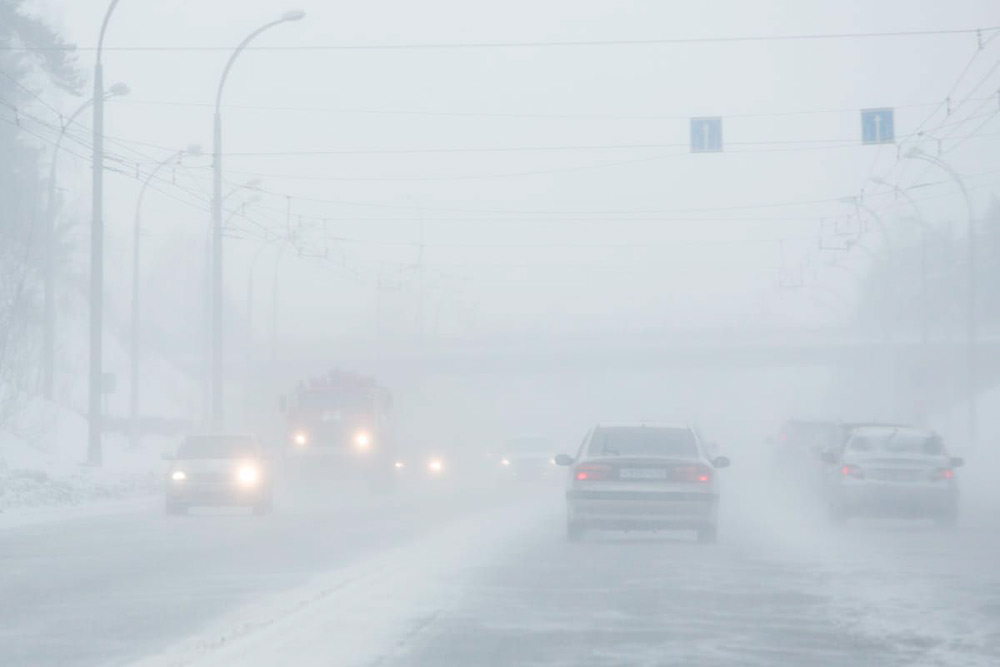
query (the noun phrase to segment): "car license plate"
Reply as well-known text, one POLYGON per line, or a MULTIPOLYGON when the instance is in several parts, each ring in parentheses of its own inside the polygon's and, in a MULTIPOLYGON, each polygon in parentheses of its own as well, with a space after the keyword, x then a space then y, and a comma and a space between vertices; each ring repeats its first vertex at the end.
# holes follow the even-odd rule
POLYGON ((667 471, 661 468, 622 468, 619 473, 620 479, 641 480, 661 480, 666 479, 667 471))

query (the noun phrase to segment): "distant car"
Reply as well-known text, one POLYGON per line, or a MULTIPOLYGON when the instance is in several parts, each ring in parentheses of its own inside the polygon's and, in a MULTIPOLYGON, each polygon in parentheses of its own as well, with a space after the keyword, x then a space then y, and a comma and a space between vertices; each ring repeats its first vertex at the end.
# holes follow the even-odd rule
POLYGON ((830 420, 813 420, 793 419, 785 422, 775 437, 769 440, 772 446, 772 469, 779 477, 780 482, 810 494, 823 487, 828 468, 826 462, 832 452, 839 456, 854 431, 859 428, 895 425, 869 422, 846 422, 830 420))
POLYGON ((216 435, 190 435, 184 439, 175 456, 166 457, 170 462, 166 480, 166 510, 168 514, 183 514, 192 506, 249 506, 258 516, 270 512, 272 505, 272 491, 271 478, 262 447, 252 435, 216 435))
POLYGON ((716 470, 727 467, 730 462, 726 457, 709 455, 709 448, 694 429, 685 425, 637 425, 596 426, 587 434, 575 458, 564 454, 556 456, 556 464, 570 467, 567 493, 567 537, 572 541, 579 540, 587 529, 694 529, 700 542, 714 542, 717 537, 717 515, 719 488, 716 470))
POLYGON ((513 479, 524 481, 529 481, 550 478, 554 477, 557 470, 554 464, 555 444, 547 438, 536 436, 521 436, 507 440, 501 449, 499 461, 502 473, 513 479))
POLYGON ((837 523, 858 516, 899 516, 933 518, 941 525, 954 525, 957 520, 959 495, 955 469, 965 464, 961 458, 949 456, 941 437, 930 431, 913 427, 870 426, 854 428, 848 441, 841 451, 825 453, 824 458, 830 466, 826 486, 830 516, 837 523))
POLYGON ((455 460, 437 448, 410 448, 405 455, 395 459, 393 465, 395 475, 397 479, 404 479, 412 482, 427 479, 434 480, 449 477, 454 473, 455 460))

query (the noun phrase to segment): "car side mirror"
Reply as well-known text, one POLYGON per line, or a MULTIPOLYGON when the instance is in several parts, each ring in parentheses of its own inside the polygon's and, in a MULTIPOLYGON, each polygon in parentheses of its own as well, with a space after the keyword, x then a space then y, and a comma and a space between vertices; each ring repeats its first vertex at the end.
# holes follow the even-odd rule
POLYGON ((732 464, 729 458, 725 456, 720 456, 715 458, 712 462, 713 467, 718 469, 727 468, 732 464))
POLYGON ((554 459, 556 465, 563 466, 569 466, 573 464, 574 460, 573 458, 565 454, 558 454, 554 459))
POLYGON ((952 468, 956 468, 964 466, 965 462, 962 457, 950 457, 950 465, 952 468))
POLYGON ((822 452, 820 456, 821 460, 825 463, 832 464, 836 464, 839 460, 839 458, 835 452, 827 450, 822 452))
POLYGON ((175 457, 174 455, 168 452, 165 452, 161 454, 161 460, 166 461, 172 461, 176 458, 175 457))

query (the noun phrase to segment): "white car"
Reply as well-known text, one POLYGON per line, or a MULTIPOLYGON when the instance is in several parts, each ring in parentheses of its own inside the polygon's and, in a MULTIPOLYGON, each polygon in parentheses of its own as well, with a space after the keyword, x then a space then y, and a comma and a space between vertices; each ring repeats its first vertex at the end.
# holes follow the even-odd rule
POLYGON ((170 464, 167 471, 165 507, 168 514, 184 514, 191 506, 249 506, 257 516, 269 513, 272 507, 272 490, 270 470, 262 447, 252 435, 207 434, 186 436, 176 454, 163 456, 170 464))
POLYGON ((570 467, 567 493, 567 537, 574 541, 580 539, 587 529, 690 529, 696 531, 700 542, 716 541, 719 488, 716 470, 730 465, 728 458, 709 454, 709 448, 694 429, 686 425, 637 425, 598 425, 587 434, 575 458, 564 454, 556 457, 556 464, 570 467))
POLYGON ((930 431, 911 427, 878 427, 856 428, 841 451, 824 454, 824 460, 829 464, 827 489, 830 517, 839 523, 856 516, 897 516, 934 518, 941 525, 953 525, 958 518, 958 489, 954 470, 965 463, 961 458, 949 456, 940 436, 930 431))

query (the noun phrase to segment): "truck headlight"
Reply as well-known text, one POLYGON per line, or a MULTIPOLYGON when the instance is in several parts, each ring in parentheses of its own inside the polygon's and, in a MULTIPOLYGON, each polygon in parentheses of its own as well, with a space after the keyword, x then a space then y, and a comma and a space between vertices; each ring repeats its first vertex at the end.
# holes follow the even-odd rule
POLYGON ((355 436, 355 443, 358 449, 367 450, 371 445, 371 437, 369 433, 364 431, 360 431, 355 436))
POLYGON ((305 432, 299 431, 294 434, 293 439, 294 443, 299 446, 305 446, 308 442, 308 437, 305 432))
POLYGON ((180 482, 186 480, 187 476, 185 472, 181 470, 176 470, 171 473, 171 479, 176 482, 180 482))
POLYGON ((429 461, 428 466, 429 471, 433 473, 439 473, 443 471, 443 462, 439 459, 433 459, 429 461))
POLYGON ((260 472, 256 466, 250 465, 241 465, 237 471, 237 478, 240 483, 247 486, 255 485, 259 480, 260 476, 260 472))

